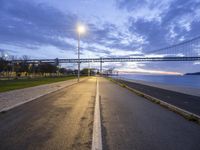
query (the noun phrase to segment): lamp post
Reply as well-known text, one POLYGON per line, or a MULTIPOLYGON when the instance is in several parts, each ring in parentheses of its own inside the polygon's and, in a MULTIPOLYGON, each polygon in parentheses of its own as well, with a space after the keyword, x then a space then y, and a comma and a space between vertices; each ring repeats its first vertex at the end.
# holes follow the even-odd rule
POLYGON ((80 79, 80 38, 81 34, 84 34, 85 32, 85 27, 83 25, 79 25, 77 26, 78 40, 78 81, 77 79, 78 83, 80 79))
POLYGON ((91 73, 90 66, 90 61, 88 64, 88 75, 89 77, 91 73))

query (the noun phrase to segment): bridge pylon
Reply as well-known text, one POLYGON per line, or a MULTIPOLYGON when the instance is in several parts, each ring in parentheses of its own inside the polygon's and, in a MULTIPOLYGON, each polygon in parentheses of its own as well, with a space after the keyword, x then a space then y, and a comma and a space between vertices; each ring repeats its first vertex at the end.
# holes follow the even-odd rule
POLYGON ((102 57, 100 57, 100 74, 102 74, 102 66, 103 68, 102 64, 104 63, 102 59, 102 57))

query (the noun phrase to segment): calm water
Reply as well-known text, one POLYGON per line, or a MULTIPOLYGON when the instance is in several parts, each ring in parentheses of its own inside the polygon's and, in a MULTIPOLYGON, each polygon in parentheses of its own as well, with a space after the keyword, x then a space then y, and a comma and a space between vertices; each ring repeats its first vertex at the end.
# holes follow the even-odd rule
POLYGON ((200 75, 187 75, 183 76, 175 75, 146 75, 130 74, 119 74, 118 78, 119 77, 125 78, 127 79, 140 80, 150 82, 166 84, 171 85, 181 86, 185 86, 189 87, 198 88, 200 89, 200 75))

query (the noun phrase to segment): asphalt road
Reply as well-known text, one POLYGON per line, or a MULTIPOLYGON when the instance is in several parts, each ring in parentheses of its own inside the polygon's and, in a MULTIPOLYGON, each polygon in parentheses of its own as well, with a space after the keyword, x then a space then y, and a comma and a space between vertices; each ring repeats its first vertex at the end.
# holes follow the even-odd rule
POLYGON ((88 80, 80 83, 63 89, 56 92, 52 93, 20 106, 0 115, 0 150, 32 150, 30 149, 39 150, 67 150, 65 149, 73 150, 87 150, 91 149, 93 120, 93 115, 96 90, 96 78, 91 78, 88 80))
POLYGON ((177 114, 134 94, 126 89, 119 86, 101 77, 99 84, 100 89, 99 89, 101 101, 101 107, 103 138, 103 149, 106 150, 172 150, 200 150, 200 126, 197 124, 189 121, 185 119, 177 114))
POLYGON ((136 83, 132 82, 130 82, 122 80, 117 80, 120 82, 127 85, 132 88, 147 94, 151 96, 159 99, 166 102, 171 104, 188 111, 198 115, 200 116, 200 97, 186 94, 177 92, 164 89, 159 88, 146 85, 136 83))
MULTIPOLYGON (((94 106, 96 90, 96 78, 91 78, 80 83, 47 95, 13 109, 5 113, 0 113, 0 150, 83 150, 87 150, 91 149, 92 141, 92 136, 94 113, 94 106)), ((100 100, 102 133, 103 145, 103 150, 200 150, 200 126, 193 122, 187 120, 173 112, 136 95, 128 90, 117 85, 103 78, 99 78, 99 88, 100 100)))

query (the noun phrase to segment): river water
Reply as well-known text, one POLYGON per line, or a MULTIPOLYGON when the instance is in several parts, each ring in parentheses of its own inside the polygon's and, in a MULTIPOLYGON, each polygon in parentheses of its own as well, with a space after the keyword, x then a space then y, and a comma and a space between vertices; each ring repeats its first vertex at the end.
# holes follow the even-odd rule
POLYGON ((152 82, 155 83, 159 83, 163 84, 172 85, 188 87, 196 88, 200 89, 200 75, 182 75, 184 76, 178 75, 147 75, 131 74, 119 74, 119 75, 115 77, 120 78, 118 77, 122 78, 142 81, 152 82))

